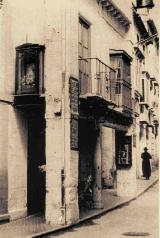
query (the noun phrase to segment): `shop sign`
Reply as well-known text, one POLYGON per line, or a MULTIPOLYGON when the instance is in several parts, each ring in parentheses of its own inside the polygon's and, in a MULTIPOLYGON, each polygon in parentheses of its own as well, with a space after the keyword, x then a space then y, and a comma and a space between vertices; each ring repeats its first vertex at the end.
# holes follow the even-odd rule
POLYGON ((71 76, 69 80, 70 88, 70 101, 71 119, 70 127, 71 129, 70 134, 70 138, 71 150, 78 150, 78 114, 79 96, 79 81, 76 79, 72 77, 71 76))
POLYGON ((78 112, 79 96, 79 81, 76 79, 72 77, 71 76, 69 81, 70 85, 70 104, 71 114, 77 114, 78 116, 78 112))
POLYGON ((71 128, 71 149, 74 150, 78 150, 78 116, 76 116, 72 115, 71 120, 71 126, 70 124, 71 128))

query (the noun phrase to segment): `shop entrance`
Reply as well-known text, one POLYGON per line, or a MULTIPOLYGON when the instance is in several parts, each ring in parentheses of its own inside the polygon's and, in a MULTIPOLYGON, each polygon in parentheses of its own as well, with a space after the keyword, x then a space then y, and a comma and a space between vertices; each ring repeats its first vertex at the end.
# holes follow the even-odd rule
POLYGON ((42 172, 38 167, 45 164, 45 125, 44 112, 44 108, 39 108, 41 109, 36 109, 29 111, 28 112, 28 154, 27 175, 27 198, 28 214, 34 214, 40 212, 44 212, 45 204, 45 172, 42 172))
POLYGON ((92 207, 93 203, 93 194, 94 174, 94 156, 98 132, 95 127, 95 123, 92 121, 84 120, 80 120, 79 123, 79 181, 78 188, 79 206, 80 210, 84 209, 88 209, 92 207))

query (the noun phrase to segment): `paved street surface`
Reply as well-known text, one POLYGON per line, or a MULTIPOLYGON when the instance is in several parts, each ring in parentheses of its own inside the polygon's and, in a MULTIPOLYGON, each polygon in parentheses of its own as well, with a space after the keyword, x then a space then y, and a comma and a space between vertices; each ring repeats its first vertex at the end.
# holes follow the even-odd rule
MULTIPOLYGON (((6 223, 0 222, 0 238, 27 238, 36 237, 40 234, 44 234, 50 231, 54 231, 57 229, 65 228, 60 226, 58 227, 51 225, 46 224, 44 216, 41 214, 35 214, 37 215, 27 217, 6 223)), ((116 191, 113 189, 107 189, 103 191, 103 195, 104 209, 95 209, 84 212, 86 213, 81 213, 81 219, 92 218, 93 220, 93 216, 102 213, 107 210, 114 209, 122 204, 124 204, 130 200, 129 198, 116 196, 116 191)), ((110 232, 110 225, 112 221, 114 229, 118 230, 118 237, 116 233, 116 238, 119 238, 120 231, 119 227, 123 227, 126 232, 127 229, 125 225, 124 220, 129 219, 122 213, 122 209, 119 210, 115 210, 115 212, 108 213, 105 219, 102 223, 106 228, 108 224, 107 232, 104 232, 106 238, 109 237, 109 234, 114 232, 111 230, 110 232), (112 214, 115 215, 116 219, 112 218, 112 214), (119 218, 117 225, 117 213, 119 218)), ((150 180, 138 179, 137 182, 137 196, 142 193, 148 188, 156 182, 158 178, 158 171, 153 172, 150 180)), ((145 215, 147 211, 150 215, 146 218, 152 222, 155 215, 156 216, 158 210, 154 211, 154 203, 149 201, 149 196, 147 191, 147 198, 145 198, 146 202, 144 203, 140 201, 140 203, 146 205, 152 205, 151 213, 149 207, 144 213, 142 208, 142 212, 139 212, 145 215), (152 209, 154 214, 151 218, 152 213, 152 209)), ((99 219, 86 223, 84 227, 90 230, 90 228, 96 229, 98 231, 101 224, 101 219, 99 219), (95 226, 91 226, 92 223, 95 226)), ((72 232, 67 233, 67 236, 63 236, 70 238, 74 237, 76 238, 75 233, 77 235, 80 233, 74 231, 80 229, 74 228, 74 230, 69 230, 73 232, 74 236, 71 237, 72 232)), ((153 193, 153 196, 150 197, 154 199, 153 201, 156 201, 156 194, 158 193, 153 193)), ((85 228, 84 229, 85 238, 89 234, 89 238, 91 233, 86 233, 85 228)), ((136 224, 134 219, 131 216, 132 222, 130 223, 136 224)), ((99 238, 104 237, 102 234, 99 238)), ((145 220, 143 216, 141 220, 145 220)), ((115 238, 112 235, 111 238, 115 238)), ((123 209, 125 212, 125 207, 123 209)), ((144 222, 142 222, 143 227, 144 222)), ((80 235, 81 238, 81 232, 80 235)), ((1 220, 1 215, 0 218, 1 220)), ((128 222, 131 220, 127 221, 128 222)), ((58 238, 57 234, 56 235, 58 238)), ((153 237, 156 238, 158 237, 153 237)))
MULTIPOLYGON (((122 234, 127 232, 146 233, 150 233, 144 237, 155 238, 159 238, 158 231, 158 182, 156 184, 136 200, 132 201, 129 205, 123 207, 115 210, 99 218, 91 220, 83 224, 68 230, 69 231, 53 234, 55 235, 45 236, 47 238, 57 237, 58 238, 83 238, 81 237, 88 238, 119 238, 132 237, 130 236, 126 236, 122 234)), ((143 237, 141 236, 133 236, 136 237, 143 237)))

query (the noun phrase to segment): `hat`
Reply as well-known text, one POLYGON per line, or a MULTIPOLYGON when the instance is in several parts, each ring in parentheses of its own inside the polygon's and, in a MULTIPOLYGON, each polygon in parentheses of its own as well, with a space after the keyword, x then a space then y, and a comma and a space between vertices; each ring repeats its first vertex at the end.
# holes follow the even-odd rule
POLYGON ((144 147, 144 150, 148 150, 148 148, 146 147, 144 147))

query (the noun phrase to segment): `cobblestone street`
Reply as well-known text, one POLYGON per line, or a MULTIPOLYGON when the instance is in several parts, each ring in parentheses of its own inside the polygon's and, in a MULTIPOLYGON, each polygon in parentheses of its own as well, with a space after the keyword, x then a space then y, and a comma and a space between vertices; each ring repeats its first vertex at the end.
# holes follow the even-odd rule
MULTIPOLYGON (((136 200, 132 202, 127 206, 123 207, 105 215, 100 218, 91 220, 80 226, 69 230, 68 232, 56 234, 54 235, 46 236, 46 238, 58 237, 59 238, 79 238, 83 237, 88 238, 119 238, 128 237, 123 234, 127 232, 144 233, 148 233, 148 237, 153 238, 158 238, 158 183, 152 187, 136 200)), ((143 236, 138 236, 141 237, 143 236)))

